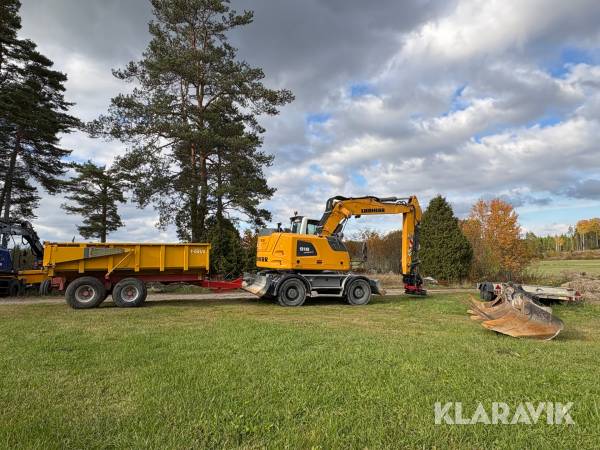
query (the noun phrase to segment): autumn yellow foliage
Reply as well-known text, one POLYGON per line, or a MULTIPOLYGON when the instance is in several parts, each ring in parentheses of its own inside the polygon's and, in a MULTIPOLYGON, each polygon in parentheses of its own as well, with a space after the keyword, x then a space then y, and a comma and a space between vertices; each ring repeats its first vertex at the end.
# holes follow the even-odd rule
POLYGON ((470 215, 462 224, 463 232, 473 247, 474 259, 472 274, 474 278, 499 277, 509 279, 520 274, 530 261, 530 257, 525 243, 521 238, 521 230, 518 220, 518 216, 511 204, 499 199, 493 199, 489 201, 479 200, 472 208, 470 215))

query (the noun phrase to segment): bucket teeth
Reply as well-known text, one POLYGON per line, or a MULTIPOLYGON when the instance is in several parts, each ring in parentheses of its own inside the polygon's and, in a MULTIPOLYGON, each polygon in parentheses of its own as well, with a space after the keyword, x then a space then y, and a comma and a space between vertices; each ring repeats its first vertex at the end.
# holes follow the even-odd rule
POLYGON ((536 302, 534 298, 517 287, 510 286, 506 288, 496 300, 490 303, 481 302, 471 299, 469 312, 471 319, 480 322, 483 327, 504 334, 514 337, 522 337, 549 340, 557 336, 564 327, 563 321, 553 315, 550 308, 544 307, 536 302))

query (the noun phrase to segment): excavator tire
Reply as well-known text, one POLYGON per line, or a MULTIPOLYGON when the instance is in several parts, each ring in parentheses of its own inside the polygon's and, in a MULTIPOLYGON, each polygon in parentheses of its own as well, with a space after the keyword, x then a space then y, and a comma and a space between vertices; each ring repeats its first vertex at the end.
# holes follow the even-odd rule
POLYGON ((10 280, 8 286, 8 296, 11 297, 16 297, 20 295, 21 293, 21 284, 19 280, 13 279, 15 280, 10 280))
POLYGON ((368 281, 361 278, 359 278, 352 281, 348 287, 346 296, 347 302, 351 305, 367 305, 370 301, 372 292, 368 281))
POLYGON ((278 302, 281 306, 290 307, 297 307, 303 305, 306 299, 307 292, 306 287, 303 281, 296 277, 291 277, 282 282, 283 283, 279 287, 277 296, 278 302))

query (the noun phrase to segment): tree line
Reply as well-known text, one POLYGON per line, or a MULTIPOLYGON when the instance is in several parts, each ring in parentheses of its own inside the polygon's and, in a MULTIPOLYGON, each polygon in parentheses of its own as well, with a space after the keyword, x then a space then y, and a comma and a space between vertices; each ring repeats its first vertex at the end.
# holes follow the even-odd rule
MULTIPOLYGON (((528 242, 521 237, 522 232, 518 220, 518 216, 510 204, 500 199, 482 200, 475 203, 466 219, 460 220, 455 216, 451 206, 443 196, 437 196, 431 200, 423 215, 419 232, 420 247, 419 256, 421 274, 445 282, 458 282, 466 280, 482 280, 489 279, 508 280, 521 278, 533 256, 528 250, 528 242)), ((353 259, 368 271, 400 273, 401 231, 381 233, 365 229, 347 243, 348 247, 353 259), (367 258, 363 264, 365 250, 367 258)))
POLYGON ((51 194, 64 193, 63 210, 83 218, 77 230, 85 238, 105 242, 109 234, 124 226, 117 206, 130 200, 141 208, 152 206, 158 213, 158 228, 174 225, 180 241, 213 243, 212 262, 219 273, 238 272, 247 265, 255 250, 248 248, 254 236, 250 231, 241 236, 236 226, 243 220, 250 229, 261 227, 272 217, 260 204, 275 193, 265 179, 264 169, 272 164, 273 157, 261 150, 263 130, 258 121, 260 115, 276 115, 280 107, 294 100, 292 93, 284 89, 269 89, 263 82, 263 71, 238 58, 236 49, 228 42, 228 33, 253 21, 252 11, 237 12, 229 7, 229 0, 151 0, 154 18, 149 24, 150 42, 140 58, 112 72, 116 78, 133 86, 132 91, 112 98, 109 111, 90 123, 83 123, 67 111, 74 105, 65 100, 66 75, 52 69, 53 63, 38 52, 35 43, 17 37, 21 26, 18 0, 3 0, 0 4, 0 152, 2 184, 0 207, 4 218, 34 218, 40 199, 39 188, 51 194), (122 142, 127 150, 109 166, 69 160, 72 150, 60 147, 60 136, 77 130, 87 132, 89 136, 122 142))
POLYGON ((537 236, 532 232, 526 233, 526 239, 529 250, 535 257, 542 257, 558 255, 569 252, 584 252, 588 250, 595 250, 600 249, 600 218, 578 220, 575 226, 569 226, 567 232, 550 236, 537 236))

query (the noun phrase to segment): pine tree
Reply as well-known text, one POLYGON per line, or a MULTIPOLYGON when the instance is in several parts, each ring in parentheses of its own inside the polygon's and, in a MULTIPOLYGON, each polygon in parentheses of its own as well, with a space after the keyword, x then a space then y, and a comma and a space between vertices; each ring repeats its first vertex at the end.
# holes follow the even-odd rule
POLYGON ((124 183, 119 178, 118 172, 112 169, 108 169, 104 166, 99 166, 89 161, 83 164, 72 164, 77 174, 66 185, 66 189, 69 194, 65 197, 74 204, 64 204, 60 206, 69 214, 75 214, 83 217, 83 224, 77 227, 79 234, 87 239, 97 239, 104 243, 109 233, 115 231, 124 225, 118 213, 117 203, 122 203, 126 201, 124 195, 124 183))
POLYGON ((59 190, 61 183, 60 177, 65 173, 65 159, 71 152, 59 146, 59 135, 70 132, 79 125, 79 121, 66 113, 72 104, 65 101, 64 96, 66 75, 52 69, 53 63, 37 51, 34 42, 17 39, 17 33, 20 28, 20 19, 17 12, 21 4, 15 0, 3 0, 0 4, 0 87, 0 162, 5 167, 0 198, 0 210, 4 219, 9 219, 16 197, 20 203, 16 203, 21 211, 34 210, 38 197, 37 190, 31 191, 33 179, 51 194, 59 190))
POLYGON ((18 75, 19 69, 17 62, 23 58, 25 48, 31 48, 31 43, 28 41, 19 40, 17 34, 21 27, 21 20, 18 13, 21 5, 19 0, 0 0, 0 86, 7 82, 14 76, 18 75))
MULTIPOLYGON (((38 193, 38 189, 30 183, 27 171, 21 162, 15 166, 12 183, 11 206, 10 215, 12 219, 23 220, 30 220, 37 217, 34 210, 39 206, 40 197, 38 193)), ((8 165, 0 165, 0 179, 5 180, 7 176, 8 165)), ((0 204, 4 204, 4 199, 0 197, 0 204)), ((4 191, 1 191, 0 196, 4 194, 4 191)), ((0 158, 0 161, 5 159, 0 158)))
POLYGON ((423 274, 445 281, 460 281, 468 275, 473 255, 471 246, 459 227, 458 219, 454 215, 452 208, 443 196, 439 195, 432 199, 423 215, 420 227, 420 249, 419 258, 421 262, 421 270, 423 274))
POLYGON ((227 208, 255 221, 264 219, 269 214, 257 208, 258 203, 272 194, 262 175, 262 169, 271 160, 257 150, 261 142, 258 137, 264 130, 256 123, 259 114, 277 115, 278 108, 294 98, 289 91, 268 89, 262 84, 263 71, 238 60, 235 49, 228 43, 227 32, 252 22, 253 15, 250 11, 239 14, 229 8, 229 0, 152 0, 155 19, 150 25, 151 41, 140 61, 130 63, 125 69, 114 72, 118 79, 137 83, 134 93, 113 98, 109 114, 91 124, 90 131, 117 138, 132 145, 127 155, 117 162, 130 181, 135 201, 141 206, 152 204, 159 212, 159 226, 164 227, 175 222, 180 239, 197 242, 207 238, 207 220, 212 216, 225 215, 227 208), (222 180, 221 189, 215 187, 216 170, 222 173, 236 173, 235 184, 222 180), (233 153, 226 156, 224 148, 233 153), (238 127, 232 131, 231 124, 238 127))

